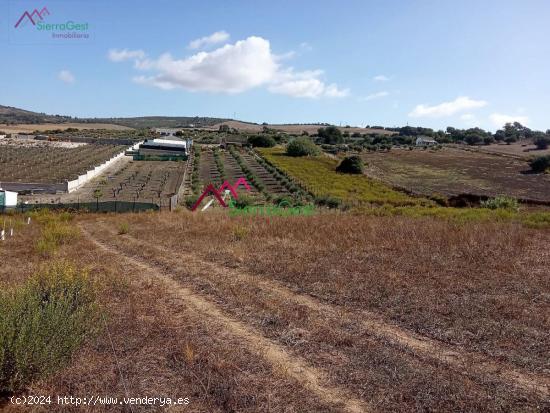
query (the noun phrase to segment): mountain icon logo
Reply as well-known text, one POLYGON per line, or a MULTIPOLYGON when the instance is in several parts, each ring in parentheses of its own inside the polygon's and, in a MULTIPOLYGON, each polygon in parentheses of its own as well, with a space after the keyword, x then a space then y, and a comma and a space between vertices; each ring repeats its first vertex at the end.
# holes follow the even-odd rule
POLYGON ((34 25, 36 25, 36 21, 41 20, 43 20, 45 15, 50 15, 50 13, 47 7, 43 7, 39 12, 36 8, 32 12, 26 11, 23 13, 17 22, 14 27, 17 28, 25 18, 25 17, 34 25))

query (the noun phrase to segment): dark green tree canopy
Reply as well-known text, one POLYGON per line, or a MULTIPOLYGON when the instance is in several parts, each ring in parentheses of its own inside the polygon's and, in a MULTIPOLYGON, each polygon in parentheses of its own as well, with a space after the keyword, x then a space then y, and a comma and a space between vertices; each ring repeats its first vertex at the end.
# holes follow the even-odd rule
POLYGON ((362 174, 364 170, 364 164, 362 160, 359 156, 348 156, 350 157, 345 157, 337 167, 336 170, 338 172, 350 174, 362 174))
POLYGON ((294 140, 287 145, 286 154, 290 156, 300 157, 301 156, 314 156, 320 154, 320 150, 309 138, 301 137, 294 140))
POLYGON ((323 143, 328 144, 338 144, 343 143, 344 139, 342 133, 337 127, 333 126, 329 126, 325 128, 318 128, 318 135, 321 139, 323 143))

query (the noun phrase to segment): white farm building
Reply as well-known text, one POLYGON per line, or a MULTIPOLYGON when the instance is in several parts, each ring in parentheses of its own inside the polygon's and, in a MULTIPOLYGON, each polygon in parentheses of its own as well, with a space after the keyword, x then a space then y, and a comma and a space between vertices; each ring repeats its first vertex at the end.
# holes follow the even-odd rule
POLYGON ((433 139, 426 137, 418 137, 416 140, 416 145, 419 146, 431 146, 439 144, 433 139))
POLYGON ((17 198, 18 194, 17 192, 7 191, 0 188, 0 210, 7 208, 17 207, 17 198))

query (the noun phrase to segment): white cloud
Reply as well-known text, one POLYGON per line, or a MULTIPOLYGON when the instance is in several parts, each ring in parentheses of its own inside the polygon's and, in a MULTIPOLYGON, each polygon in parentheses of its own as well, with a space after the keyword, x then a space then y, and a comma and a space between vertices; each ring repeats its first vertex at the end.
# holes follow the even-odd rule
POLYGON ((311 51, 313 49, 311 45, 307 42, 303 42, 301 43, 300 44, 300 48, 304 50, 305 51, 311 51))
POLYGON ((378 75, 372 78, 374 79, 372 80, 380 82, 384 82, 389 80, 389 77, 388 77, 384 75, 378 75))
POLYGON ((360 100, 364 101, 368 101, 377 99, 389 96, 389 92, 387 91, 382 91, 371 94, 370 94, 360 99, 360 100))
POLYGON ((121 50, 115 49, 111 49, 108 53, 108 58, 112 61, 116 62, 120 62, 133 59, 145 59, 145 52, 141 50, 131 50, 125 49, 121 50))
POLYGON ((68 83, 70 84, 75 82, 75 78, 73 74, 68 70, 61 70, 58 74, 58 79, 66 83, 68 83))
POLYGON ((481 100, 474 100, 464 96, 463 97, 459 97, 453 101, 449 102, 444 102, 440 104, 432 106, 421 104, 416 106, 413 111, 409 113, 409 117, 434 117, 432 118, 450 116, 463 111, 479 108, 486 106, 488 102, 481 100))
POLYGON ((343 97, 349 95, 349 89, 340 89, 334 84, 326 84, 321 78, 324 73, 320 70, 296 71, 290 67, 281 67, 281 58, 272 53, 269 41, 260 37, 252 36, 232 44, 228 44, 209 52, 202 51, 184 59, 177 59, 168 53, 161 55, 158 59, 136 58, 134 65, 136 69, 144 71, 156 71, 151 75, 141 75, 133 77, 135 82, 150 85, 166 90, 181 88, 191 91, 203 91, 217 93, 239 93, 257 87, 263 86, 273 93, 283 94, 295 97, 318 98, 323 96, 330 97, 343 97))
POLYGON ((323 74, 322 70, 296 72, 291 68, 278 72, 267 89, 273 93, 283 94, 294 97, 309 98, 318 98, 323 96, 332 97, 345 97, 349 95, 349 89, 339 89, 336 84, 326 85, 323 81, 319 79, 323 74))
POLYGON ((518 122, 525 125, 529 123, 529 117, 522 115, 507 115, 499 113, 492 113, 489 118, 493 124, 497 127, 501 127, 508 123, 518 122))
POLYGON ((336 84, 331 84, 326 87, 324 92, 325 96, 330 97, 346 97, 350 95, 350 91, 348 88, 344 89, 339 89, 336 84))
POLYGON ((211 35, 196 39, 191 41, 188 46, 189 49, 198 49, 206 46, 224 42, 228 40, 230 36, 227 32, 223 31, 219 31, 211 34, 211 35))

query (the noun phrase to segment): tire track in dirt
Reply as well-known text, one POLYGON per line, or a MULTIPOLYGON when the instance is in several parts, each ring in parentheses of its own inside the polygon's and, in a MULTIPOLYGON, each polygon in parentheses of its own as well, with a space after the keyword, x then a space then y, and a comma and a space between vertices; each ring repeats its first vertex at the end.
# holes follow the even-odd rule
POLYGON ((274 370, 280 372, 296 381, 313 393, 324 402, 337 406, 346 412, 357 413, 370 411, 363 401, 355 398, 346 391, 326 384, 325 373, 309 365, 302 358, 288 354, 284 348, 268 339, 251 327, 247 326, 242 323, 227 316, 214 304, 188 288, 183 286, 168 274, 138 258, 129 255, 121 251, 114 245, 96 239, 83 225, 79 224, 80 229, 85 237, 95 246, 111 255, 116 256, 143 270, 144 274, 155 279, 165 285, 170 293, 182 299, 194 309, 215 321, 227 331, 243 340, 243 344, 260 355, 273 366, 274 370))
MULTIPOLYGON (((545 398, 550 397, 550 377, 524 372, 512 366, 497 362, 484 355, 455 348, 385 321, 378 315, 369 311, 353 312, 334 305, 325 303, 308 295, 295 292, 280 282, 268 279, 242 271, 205 261, 192 254, 169 252, 141 241, 129 235, 124 235, 125 241, 156 250, 163 256, 173 255, 176 262, 186 262, 185 269, 190 272, 194 268, 200 268, 220 278, 232 278, 276 294, 283 298, 305 306, 310 309, 322 315, 359 321, 366 330, 379 340, 389 343, 394 346, 404 348, 426 359, 445 364, 460 374, 467 375, 472 373, 481 377, 489 377, 497 381, 514 387, 519 390, 530 394, 534 393, 545 398)), ((113 230, 104 224, 100 225, 111 234, 113 230)))

